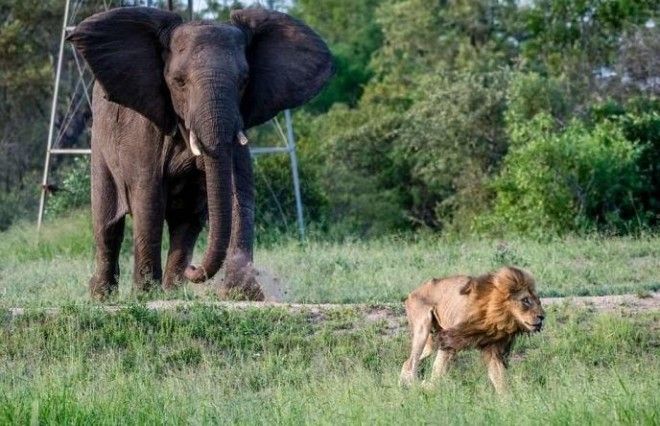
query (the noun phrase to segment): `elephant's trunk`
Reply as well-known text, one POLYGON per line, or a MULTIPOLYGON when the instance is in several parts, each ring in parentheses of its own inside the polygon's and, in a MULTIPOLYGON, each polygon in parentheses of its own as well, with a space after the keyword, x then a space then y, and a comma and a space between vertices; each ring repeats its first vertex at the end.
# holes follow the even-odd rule
POLYGON ((213 277, 223 265, 226 257, 232 231, 233 153, 238 130, 242 127, 237 102, 233 102, 236 97, 235 88, 222 86, 223 76, 215 72, 206 72, 198 75, 199 79, 193 86, 195 89, 193 98, 198 99, 200 103, 191 105, 190 114, 186 120, 190 133, 190 145, 193 153, 202 155, 205 169, 208 212, 208 246, 200 267, 188 267, 185 273, 186 278, 193 282, 201 282, 213 277))
POLYGON ((202 282, 214 276, 222 266, 226 256, 231 234, 232 200, 232 145, 224 143, 218 147, 217 158, 209 155, 204 155, 204 160, 207 190, 209 224, 208 237, 208 246, 200 267, 189 266, 185 272, 186 278, 195 283, 202 282))

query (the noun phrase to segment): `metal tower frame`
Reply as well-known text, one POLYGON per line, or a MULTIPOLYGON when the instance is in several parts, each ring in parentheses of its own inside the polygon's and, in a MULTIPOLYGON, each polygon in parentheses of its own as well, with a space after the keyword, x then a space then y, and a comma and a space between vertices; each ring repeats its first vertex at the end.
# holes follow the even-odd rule
MULTIPOLYGON (((63 61, 65 50, 65 39, 69 31, 73 30, 75 26, 70 20, 70 7, 73 0, 65 0, 65 6, 56 69, 46 151, 41 189, 37 226, 38 230, 42 228, 49 187, 48 181, 51 165, 51 157, 55 155, 91 155, 91 148, 61 148, 56 146, 68 124, 63 121, 55 141, 56 117, 58 106, 58 99, 61 82, 63 61)), ((290 110, 285 110, 284 115, 286 132, 284 131, 276 117, 271 120, 282 140, 286 146, 258 147, 250 148, 251 155, 255 157, 260 155, 286 153, 290 156, 291 169, 295 199, 297 224, 300 238, 304 238, 305 230, 296 147, 292 118, 290 110)), ((91 99, 89 90, 94 80, 86 81, 85 76, 86 64, 81 59, 75 49, 70 45, 71 50, 79 77, 74 94, 78 87, 82 87, 84 99, 91 108, 91 99)), ((188 0, 188 13, 191 20, 193 16, 193 0, 188 0)), ((103 0, 104 7, 107 11, 112 4, 112 0, 108 1, 103 0)), ((172 0, 167 0, 168 9, 173 10, 172 0)), ((65 115, 71 113, 72 104, 71 102, 65 115)), ((78 0, 79 5, 85 0, 78 0)), ((153 2, 148 1, 148 6, 153 2)), ((272 1, 268 5, 272 7, 272 1)))

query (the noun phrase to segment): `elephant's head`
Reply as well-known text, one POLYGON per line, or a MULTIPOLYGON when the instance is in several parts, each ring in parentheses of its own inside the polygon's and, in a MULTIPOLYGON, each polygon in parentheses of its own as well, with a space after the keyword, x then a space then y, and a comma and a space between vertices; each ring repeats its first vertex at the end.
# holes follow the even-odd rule
POLYGON ((285 14, 258 8, 232 11, 230 23, 202 22, 184 23, 177 14, 152 8, 137 7, 116 9, 95 15, 83 21, 68 38, 82 54, 110 101, 132 109, 149 119, 166 134, 171 134, 180 127, 194 154, 203 156, 207 179, 209 218, 209 246, 196 278, 211 277, 218 271, 225 259, 231 231, 232 189, 232 153, 243 130, 267 121, 283 109, 299 106, 317 94, 333 72, 330 52, 319 36, 303 23, 285 14))

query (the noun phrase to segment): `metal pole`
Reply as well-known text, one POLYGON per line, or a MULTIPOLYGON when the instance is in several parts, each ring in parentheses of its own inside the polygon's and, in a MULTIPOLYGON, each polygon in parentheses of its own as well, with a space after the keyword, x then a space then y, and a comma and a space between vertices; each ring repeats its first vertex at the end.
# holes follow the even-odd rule
POLYGON ((52 102, 48 137, 45 163, 42 184, 37 227, 40 232, 43 221, 44 208, 46 196, 46 190, 48 182, 49 167, 51 151, 53 141, 55 124, 55 119, 60 81, 63 58, 63 54, 65 38, 69 12, 70 0, 66 0, 63 21, 56 72, 54 87, 53 101, 52 102))
POLYGON ((303 208, 301 196, 300 185, 298 170, 298 165, 294 134, 290 110, 286 109, 285 112, 285 118, 287 133, 287 141, 291 163, 293 181, 296 204, 297 221, 301 240, 304 239, 305 232, 303 214, 303 208))
MULTIPOLYGON (((289 109, 284 111, 285 117, 285 122, 287 133, 287 147, 290 157, 296 207, 297 222, 301 240, 304 240, 305 231, 303 213, 303 209, 300 186, 297 155, 291 113, 289 109)), ((275 0, 268 0, 268 9, 275 9, 275 0)))
POLYGON ((189 20, 192 21, 193 19, 193 0, 188 0, 188 6, 189 20))

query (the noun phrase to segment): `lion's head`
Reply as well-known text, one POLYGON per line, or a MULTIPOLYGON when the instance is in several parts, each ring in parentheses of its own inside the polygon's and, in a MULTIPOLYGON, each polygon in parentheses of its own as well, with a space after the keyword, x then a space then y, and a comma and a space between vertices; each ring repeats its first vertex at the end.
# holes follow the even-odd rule
POLYGON ((542 329, 545 314, 535 290, 535 282, 532 276, 519 268, 511 267, 505 267, 495 272, 470 279, 461 290, 460 293, 470 298, 468 314, 466 320, 451 328, 441 332, 442 347, 450 349, 460 349, 471 346, 476 347, 484 347, 496 342, 513 339, 518 333, 538 331, 542 329))
POLYGON ((491 306, 491 309, 508 312, 511 317, 515 319, 518 325, 522 330, 531 331, 539 331, 542 329, 545 316, 540 300, 535 291, 535 282, 532 276, 523 270, 513 267, 504 267, 492 275, 492 283, 498 293, 493 294, 491 298, 491 303, 500 306, 491 306))

